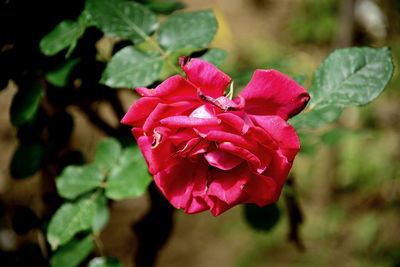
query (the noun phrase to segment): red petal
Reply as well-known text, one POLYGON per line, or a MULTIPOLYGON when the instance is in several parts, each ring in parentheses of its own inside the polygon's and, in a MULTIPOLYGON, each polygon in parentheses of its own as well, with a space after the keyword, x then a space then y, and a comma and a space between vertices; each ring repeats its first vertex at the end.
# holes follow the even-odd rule
POLYGON ((272 178, 261 175, 253 175, 249 182, 243 187, 243 191, 247 193, 250 197, 247 203, 254 203, 260 206, 264 206, 271 203, 275 202, 279 199, 280 190, 278 190, 275 182, 272 178))
POLYGON ((167 117, 177 115, 184 113, 192 108, 193 108, 193 102, 185 101, 181 101, 175 103, 169 104, 165 104, 161 103, 156 106, 148 116, 146 120, 143 125, 143 130, 146 132, 151 132, 152 129, 160 124, 160 120, 167 117))
POLYGON ((249 150, 255 150, 257 146, 249 140, 248 140, 242 136, 227 132, 215 130, 211 130, 213 131, 208 132, 206 136, 205 137, 207 140, 214 141, 222 143, 223 142, 228 142, 232 143, 237 146, 245 148, 249 150))
POLYGON ((249 196, 245 193, 242 189, 248 182, 251 177, 251 174, 248 170, 246 164, 243 164, 229 171, 214 170, 211 174, 214 179, 210 184, 208 189, 206 201, 210 207, 212 214, 216 216, 235 205, 242 203, 247 200, 249 196))
POLYGON ((181 208, 185 210, 185 212, 192 213, 203 211, 208 209, 208 205, 204 202, 198 199, 194 199, 194 196, 198 196, 203 197, 206 192, 206 181, 207 164, 204 163, 200 164, 193 164, 187 161, 181 161, 181 163, 170 167, 157 173, 154 177, 155 182, 165 196, 175 208, 181 208))
POLYGON ((128 111, 122 119, 120 123, 138 127, 143 125, 144 121, 159 103, 163 101, 159 98, 155 98, 157 97, 152 98, 144 97, 146 98, 141 98, 131 105, 128 111))
POLYGON ((240 164, 244 160, 242 159, 224 151, 218 150, 213 151, 208 153, 204 156, 205 158, 211 166, 213 166, 222 170, 229 170, 234 168, 240 164))
POLYGON ((203 126, 217 126, 219 125, 221 121, 219 119, 215 118, 200 118, 185 116, 172 116, 165 118, 160 121, 161 124, 172 128, 190 127, 203 126))
POLYGON ((293 127, 281 118, 277 116, 251 116, 252 121, 261 127, 278 143, 278 147, 281 152, 287 157, 289 161, 293 161, 297 153, 300 148, 300 142, 298 137, 293 127))
POLYGON ((264 172, 269 164, 271 160, 271 157, 270 152, 264 149, 264 151, 259 151, 258 155, 256 155, 248 150, 234 145, 228 142, 224 142, 219 145, 220 149, 231 153, 247 161, 249 165, 255 173, 260 174, 264 172))
POLYGON ((180 60, 181 67, 185 72, 187 74, 188 80, 198 87, 204 95, 210 96, 216 98, 223 95, 226 87, 228 86, 231 81, 231 78, 217 68, 212 64, 200 59, 190 59, 186 57, 182 57, 180 60))
POLYGON ((276 199, 280 196, 280 192, 285 182, 290 170, 292 166, 291 162, 289 162, 285 156, 279 153, 273 153, 273 156, 271 162, 268 167, 266 171, 262 174, 264 175, 273 178, 277 185, 276 199))
POLYGON ((197 90, 192 84, 181 76, 176 75, 169 78, 163 82, 154 89, 140 88, 136 88, 136 90, 141 96, 150 97, 157 97, 172 101, 188 100, 189 99, 194 100, 198 100, 197 90))
POLYGON ((259 115, 277 115, 286 120, 300 112, 307 104, 310 98, 308 92, 294 81, 283 74, 275 70, 256 70, 251 80, 240 94, 246 101, 245 111, 250 114, 259 115))
POLYGON ((168 141, 162 141, 154 148, 152 144, 154 139, 153 136, 140 136, 137 141, 139 147, 147 163, 150 173, 154 175, 161 170, 165 169, 167 167, 177 163, 180 160, 175 156, 172 144, 168 141))

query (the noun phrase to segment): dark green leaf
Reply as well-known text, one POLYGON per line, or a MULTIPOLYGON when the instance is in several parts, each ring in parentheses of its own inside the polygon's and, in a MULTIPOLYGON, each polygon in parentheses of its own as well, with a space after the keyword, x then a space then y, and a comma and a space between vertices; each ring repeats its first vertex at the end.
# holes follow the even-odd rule
POLYGON ((120 159, 120 164, 112 169, 109 175, 108 182, 106 188, 106 196, 111 199, 118 200, 125 198, 132 197, 136 197, 140 196, 145 193, 146 190, 152 179, 148 172, 146 163, 142 157, 138 147, 126 148, 120 159))
POLYGON ((227 52, 221 49, 209 49, 204 55, 200 57, 202 59, 211 63, 216 66, 217 66, 221 65, 224 61, 227 55, 227 52))
POLYGON ((341 113, 341 108, 333 106, 325 106, 327 107, 313 109, 310 111, 302 113, 296 116, 289 120, 289 123, 293 125, 296 129, 305 128, 319 128, 338 119, 341 113))
POLYGON ((335 144, 342 139, 352 132, 348 131, 350 130, 340 129, 333 129, 321 135, 321 141, 325 144, 329 145, 333 145, 335 144))
POLYGON ((391 78, 393 71, 393 66, 391 58, 390 49, 385 48, 354 47, 337 50, 330 54, 327 58, 315 72, 311 92, 310 90, 311 98, 307 112, 303 113, 290 121, 297 127, 319 128, 326 124, 334 121, 339 117, 342 108, 352 105, 363 105, 369 103, 381 93, 391 78))
POLYGON ((97 192, 88 197, 80 199, 72 203, 65 203, 59 208, 51 219, 48 228, 47 235, 47 239, 51 246, 54 251, 56 249, 61 245, 65 244, 72 239, 73 236, 78 232, 90 229, 96 212, 96 206, 95 202, 97 192))
POLYGON ((117 259, 108 257, 106 258, 102 257, 98 257, 93 259, 89 262, 88 267, 122 267, 122 265, 117 259))
POLYGON ((64 49, 68 47, 75 47, 78 39, 83 33, 85 29, 85 25, 79 22, 70 20, 64 20, 55 27, 52 31, 42 38, 40 42, 40 48, 41 52, 47 56, 51 56, 56 54, 64 49))
POLYGON ((94 165, 100 169, 111 169, 116 163, 121 153, 121 146, 119 142, 115 139, 113 138, 107 138, 98 144, 95 154, 93 164, 94 165))
POLYGON ((19 179, 28 177, 32 175, 40 169, 44 152, 44 148, 42 144, 36 143, 31 144, 20 144, 13 156, 10 167, 11 175, 15 178, 19 179))
POLYGON ((354 47, 337 50, 330 54, 320 67, 316 70, 312 84, 310 108, 316 108, 320 109, 326 106, 330 106, 345 107, 351 105, 363 105, 369 103, 381 93, 390 80, 393 72, 393 67, 390 50, 387 48, 354 47))
POLYGON ((150 33, 152 33, 157 27, 158 21, 156 15, 146 7, 138 3, 121 0, 116 0, 112 1, 106 0, 88 0, 86 3, 86 10, 90 15, 93 22, 107 35, 113 37, 117 37, 130 40, 134 42, 139 42, 147 40, 150 33))
POLYGON ((162 1, 164 2, 159 1, 155 1, 149 0, 150 1, 145 1, 144 4, 148 7, 154 12, 160 14, 168 15, 177 10, 183 9, 185 6, 185 5, 179 2, 169 1, 162 1))
POLYGON ((58 87, 64 87, 66 86, 68 82, 69 76, 74 67, 79 63, 80 59, 76 58, 77 59, 70 60, 55 70, 52 71, 47 73, 46 76, 47 81, 51 84, 58 87))
POLYGON ((39 107, 40 101, 44 94, 44 91, 40 84, 36 83, 32 87, 28 88, 20 88, 14 97, 10 111, 11 122, 14 126, 19 127, 26 123, 27 123, 33 120, 37 112, 39 107))
POLYGON ((278 222, 280 218, 280 211, 276 203, 273 203, 268 205, 261 208, 254 204, 246 204, 244 207, 245 217, 247 221, 251 226, 257 230, 265 231, 269 231, 273 229, 273 228, 278 222))
POLYGON ((100 169, 94 166, 89 165, 87 166, 69 166, 64 169, 59 177, 57 177, 56 183, 58 192, 63 198, 73 199, 87 192, 100 186, 104 178, 104 176, 100 169))
POLYGON ((217 22, 214 14, 210 9, 205 11, 188 12, 171 15, 160 27, 158 40, 161 45, 169 51, 176 51, 186 49, 199 49, 208 46, 215 36, 217 29, 217 22))
POLYGON ((51 267, 75 267, 79 265, 91 252, 94 248, 94 244, 92 238, 88 236, 81 240, 73 239, 69 243, 62 247, 58 250, 56 252, 51 259, 51 267))
POLYGON ((137 49, 132 46, 124 48, 115 54, 107 66, 102 75, 101 83, 111 87, 144 87, 149 85, 155 81, 160 75, 163 64, 163 58, 155 53, 146 53, 137 49))
POLYGON ((101 195, 97 198, 96 203, 96 210, 94 218, 92 224, 92 229, 95 234, 100 232, 107 224, 109 220, 109 210, 107 200, 104 195, 101 195))

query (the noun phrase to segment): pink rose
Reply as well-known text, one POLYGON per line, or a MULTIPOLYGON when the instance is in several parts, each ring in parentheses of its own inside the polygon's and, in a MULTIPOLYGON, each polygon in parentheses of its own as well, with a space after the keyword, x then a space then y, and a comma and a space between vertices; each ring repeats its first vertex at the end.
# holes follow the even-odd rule
POLYGON ((133 126, 132 132, 142 152, 157 186, 174 207, 183 209, 186 213, 197 213, 208 209, 216 216, 236 205, 246 203, 254 203, 261 206, 277 201, 293 161, 301 145, 294 128, 285 121, 300 112, 306 105, 309 99, 309 93, 292 80, 276 70, 256 70, 251 80, 241 93, 233 101, 223 95, 226 88, 232 79, 211 64, 200 59, 190 59, 184 56, 180 61, 181 66, 187 75, 187 79, 177 75, 169 78, 154 89, 140 88, 135 89, 143 97, 133 104, 121 122, 133 126))

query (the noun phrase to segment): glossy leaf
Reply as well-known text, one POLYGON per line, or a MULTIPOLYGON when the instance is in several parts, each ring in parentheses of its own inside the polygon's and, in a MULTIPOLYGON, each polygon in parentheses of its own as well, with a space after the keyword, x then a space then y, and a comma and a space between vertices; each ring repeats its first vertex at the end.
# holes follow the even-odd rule
POLYGON ((145 193, 146 190, 152 179, 148 172, 147 168, 147 164, 141 156, 138 147, 126 148, 120 159, 120 164, 112 169, 110 173, 108 178, 108 182, 106 188, 106 196, 111 199, 118 200, 125 198, 132 197, 136 197, 140 196, 145 193))
POLYGON ((294 124, 296 128, 320 128, 326 124, 334 121, 339 117, 342 108, 353 105, 363 105, 369 103, 381 93, 391 79, 393 71, 393 66, 389 48, 354 47, 336 50, 332 53, 328 57, 315 72, 311 92, 311 100, 308 107, 305 112, 289 121, 294 124))
POLYGON ((244 212, 246 220, 254 229, 264 231, 269 231, 273 229, 273 228, 278 222, 280 218, 280 211, 276 203, 273 203, 263 207, 259 207, 253 204, 246 204, 244 207, 244 212))
POLYGON ((310 111, 307 111, 296 116, 289 120, 290 124, 297 129, 304 128, 320 128, 329 123, 333 122, 338 119, 341 114, 341 108, 334 106, 328 106, 321 108, 316 108, 310 111))
POLYGON ((76 239, 71 240, 69 243, 57 250, 53 257, 52 257, 50 261, 51 263, 51 267, 75 267, 79 265, 91 252, 94 248, 94 243, 91 237, 88 236, 80 240, 76 239))
POLYGON ((200 49, 208 46, 215 36, 217 29, 217 22, 214 14, 210 9, 205 11, 200 11, 180 13, 170 16, 160 27, 158 34, 158 41, 162 47, 163 47, 168 51, 176 51, 186 49, 200 49))
POLYGON ((163 64, 163 58, 155 53, 147 53, 139 50, 132 46, 128 46, 117 52, 108 64, 102 75, 101 83, 114 88, 123 87, 144 87, 149 85, 155 81, 160 75, 163 64))
POLYGON ((75 234, 81 231, 87 230, 91 228, 93 220, 96 210, 96 206, 95 202, 96 198, 95 192, 94 194, 88 197, 80 199, 72 203, 65 203, 59 208, 51 219, 48 228, 47 235, 47 239, 51 246, 53 250, 57 249, 61 245, 65 244, 72 239, 75 234))
POLYGON ((168 15, 177 10, 183 9, 185 6, 185 5, 179 2, 171 1, 156 1, 148 0, 143 3, 148 7, 154 12, 160 14, 168 15))
POLYGON ((116 163, 121 153, 121 146, 119 142, 115 139, 111 138, 107 138, 98 144, 95 154, 93 164, 94 165, 100 169, 111 169, 116 163))
POLYGON ((40 49, 43 54, 47 56, 52 56, 63 50, 68 47, 75 46, 77 41, 84 31, 85 27, 84 25, 77 21, 68 20, 64 20, 57 25, 51 32, 44 36, 40 42, 40 49))
POLYGON ((227 52, 221 49, 209 49, 205 54, 200 57, 200 58, 213 64, 214 65, 218 66, 222 64, 224 61, 227 55, 227 52))
POLYGON ((27 88, 20 88, 18 92, 14 96, 10 111, 10 115, 11 121, 14 126, 19 127, 33 120, 38 110, 40 102, 45 92, 41 85, 35 82, 31 87, 27 88))
POLYGON ((138 3, 122 0, 116 0, 112 1, 106 0, 88 0, 86 3, 86 10, 90 15, 92 20, 95 24, 98 27, 107 35, 113 37, 117 37, 135 42, 140 42, 146 40, 150 34, 157 28, 158 22, 156 15, 146 7, 138 3))
POLYGON ((387 47, 381 48, 357 47, 336 50, 330 54, 320 67, 316 70, 312 84, 311 95, 310 108, 322 108, 326 106, 330 106, 345 107, 351 105, 363 105, 369 103, 381 93, 391 79, 393 72, 393 66, 390 51, 387 47))
POLYGON ((96 257, 89 262, 88 267, 122 267, 122 265, 117 259, 108 257, 107 258, 103 257, 96 257))
POLYGON ((31 144, 20 144, 13 156, 10 166, 10 171, 13 178, 19 179, 28 177, 34 174, 40 169, 44 152, 44 145, 37 143, 33 143, 31 144))
POLYGON ((73 199, 87 192, 100 186, 104 178, 104 176, 101 170, 94 166, 89 165, 87 166, 75 166, 71 165, 64 168, 64 169, 59 177, 57 177, 56 184, 58 192, 62 197, 69 199, 73 199))
POLYGON ((68 61, 64 64, 58 68, 52 71, 47 73, 46 76, 47 81, 51 84, 58 87, 64 87, 67 85, 69 76, 74 67, 79 63, 80 59, 76 58, 68 61))
POLYGON ((321 135, 321 140, 324 144, 329 145, 334 145, 342 139, 345 138, 348 134, 355 133, 345 129, 333 129, 321 135))
POLYGON ((109 220, 109 215, 110 217, 109 210, 107 200, 104 195, 101 195, 97 198, 96 203, 96 209, 92 224, 92 229, 95 234, 100 232, 107 224, 109 220))

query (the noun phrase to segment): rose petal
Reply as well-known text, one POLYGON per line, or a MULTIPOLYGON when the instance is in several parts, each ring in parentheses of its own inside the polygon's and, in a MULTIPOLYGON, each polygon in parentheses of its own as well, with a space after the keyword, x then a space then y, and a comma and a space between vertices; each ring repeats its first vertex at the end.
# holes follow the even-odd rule
POLYGON ((281 190, 277 190, 277 186, 275 182, 272 178, 261 175, 254 175, 244 187, 243 185, 243 191, 247 193, 249 196, 247 203, 254 203, 261 207, 266 205, 277 201, 279 197, 280 191, 281 190))
POLYGON ((136 88, 136 90, 141 96, 150 97, 157 97, 165 99, 170 101, 193 100, 198 100, 197 89, 188 81, 178 74, 169 78, 163 82, 154 89, 140 88, 136 88))
POLYGON ((293 127, 281 118, 277 116, 251 116, 252 121, 261 127, 275 140, 280 151, 287 157, 289 161, 293 161, 296 155, 300 148, 300 142, 298 137, 293 127))
POLYGON ((262 174, 264 175, 273 178, 276 183, 277 187, 277 193, 276 191, 277 197, 278 197, 287 177, 292 166, 292 163, 288 161, 286 157, 283 155, 279 153, 273 153, 271 162, 268 167, 266 171, 262 174))
POLYGON ((160 120, 167 117, 172 116, 179 115, 193 108, 193 104, 191 102, 185 101, 180 101, 182 102, 178 102, 170 104, 165 104, 161 103, 157 105, 149 115, 145 121, 143 125, 143 130, 146 132, 152 131, 152 129, 160 124, 160 120))
POLYGON ((202 94, 216 98, 223 95, 226 87, 228 86, 232 79, 213 65, 203 60, 195 58, 191 59, 187 57, 181 57, 180 62, 181 66, 187 76, 189 81, 196 85, 196 86, 201 89, 202 94))
POLYGON ((191 112, 190 117, 201 118, 215 118, 215 112, 213 108, 212 108, 208 105, 202 105, 200 106, 191 112))
POLYGON ((161 124, 172 128, 192 127, 201 126, 218 126, 221 122, 219 119, 215 118, 200 118, 185 116, 171 116, 166 118, 165 118, 160 121, 161 124))
POLYGON ((194 213, 206 210, 208 209, 208 205, 203 201, 199 200, 198 198, 194 199, 194 196, 204 196, 206 192, 206 175, 208 166, 205 162, 202 164, 193 164, 187 161, 181 161, 181 163, 165 169, 156 174, 154 177, 155 182, 164 195, 176 209, 182 208, 188 213, 194 213))
POLYGON ((129 109, 123 118, 122 117, 121 123, 124 124, 137 127, 143 125, 144 121, 154 109, 158 104, 162 102, 163 101, 159 98, 153 97, 155 98, 148 98, 144 97, 146 98, 141 98, 131 105, 129 109))
POLYGON ((244 148, 236 146, 233 144, 229 142, 224 142, 220 144, 219 145, 219 149, 230 153, 247 161, 250 166, 255 173, 260 174, 264 172, 269 164, 271 160, 271 156, 269 152, 265 150, 260 152, 256 155, 248 150, 244 148))
POLYGON ((310 98, 308 92, 294 81, 283 74, 275 70, 256 70, 251 80, 240 94, 246 101, 245 111, 250 114, 259 115, 277 115, 281 117, 285 120, 299 113, 307 104, 310 98))
POLYGON ((246 139, 242 136, 227 132, 215 130, 211 130, 213 131, 208 132, 205 137, 207 140, 219 142, 228 142, 232 143, 237 146, 245 148, 249 150, 253 150, 256 149, 256 145, 249 140, 246 139))
POLYGON ((242 189, 249 181, 251 174, 244 163, 236 168, 228 171, 214 170, 211 174, 214 179, 210 184, 207 192, 208 198, 206 198, 206 202, 210 205, 210 209, 213 215, 215 216, 234 206, 247 200, 249 197, 242 189))
POLYGON ((161 170, 178 162, 178 158, 174 156, 174 151, 171 142, 170 143, 166 137, 166 141, 161 141, 154 149, 153 145, 154 137, 152 136, 142 136, 137 139, 138 145, 145 159, 149 169, 150 173, 154 175, 161 170))
POLYGON ((229 170, 234 168, 244 161, 242 159, 231 154, 220 150, 216 150, 208 153, 204 156, 207 161, 210 165, 220 169, 223 170, 229 170))

